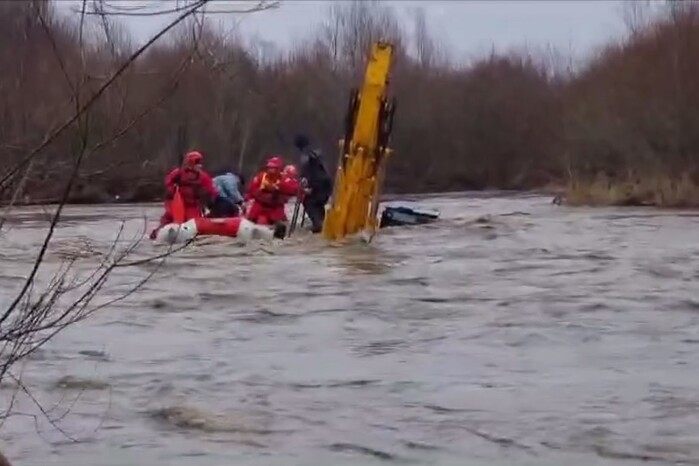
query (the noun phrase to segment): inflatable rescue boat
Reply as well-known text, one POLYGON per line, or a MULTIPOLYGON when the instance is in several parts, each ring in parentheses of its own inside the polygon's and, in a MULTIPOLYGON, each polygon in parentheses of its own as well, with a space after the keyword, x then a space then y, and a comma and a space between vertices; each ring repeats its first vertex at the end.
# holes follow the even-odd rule
POLYGON ((268 226, 258 225, 242 217, 224 218, 208 218, 202 217, 189 220, 181 224, 175 223, 168 224, 160 228, 157 233, 154 242, 162 244, 184 243, 192 240, 198 236, 219 236, 237 238, 244 242, 255 239, 270 241, 274 238, 279 236, 278 232, 268 226))

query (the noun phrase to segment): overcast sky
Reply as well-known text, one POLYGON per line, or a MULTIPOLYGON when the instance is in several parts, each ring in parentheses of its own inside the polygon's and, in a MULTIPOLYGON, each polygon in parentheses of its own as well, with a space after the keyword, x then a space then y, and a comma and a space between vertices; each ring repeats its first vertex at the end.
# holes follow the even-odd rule
MULTIPOLYGON (((385 3, 392 5, 400 16, 408 18, 415 7, 422 7, 434 36, 451 50, 457 60, 482 53, 494 46, 498 49, 527 46, 537 48, 552 45, 565 53, 581 57, 608 41, 624 34, 624 23, 621 11, 624 0, 572 0, 560 1, 492 0, 488 1, 386 0, 385 3)), ((263 40, 269 41, 284 49, 308 35, 323 18, 330 2, 322 0, 281 0, 281 6, 276 9, 247 15, 227 16, 224 21, 232 26, 238 24, 243 34, 249 37, 254 35, 263 40)), ((139 42, 146 39, 170 20, 171 17, 122 18, 139 42)), ((80 4, 80 0, 58 0, 59 10, 66 12, 80 4)), ((214 7, 219 7, 221 3, 238 6, 247 2, 235 1, 216 2, 214 7)), ((125 5, 141 3, 153 4, 153 1, 129 0, 125 5)), ((110 0, 113 5, 119 0, 110 0)))

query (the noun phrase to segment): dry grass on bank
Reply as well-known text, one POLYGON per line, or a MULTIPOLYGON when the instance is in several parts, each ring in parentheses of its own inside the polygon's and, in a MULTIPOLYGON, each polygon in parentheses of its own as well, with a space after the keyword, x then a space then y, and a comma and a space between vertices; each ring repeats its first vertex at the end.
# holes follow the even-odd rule
POLYGON ((690 176, 686 175, 676 179, 664 176, 650 176, 624 180, 611 180, 600 178, 590 182, 570 182, 563 197, 565 205, 578 206, 650 206, 670 208, 699 208, 699 184, 692 180, 690 176))

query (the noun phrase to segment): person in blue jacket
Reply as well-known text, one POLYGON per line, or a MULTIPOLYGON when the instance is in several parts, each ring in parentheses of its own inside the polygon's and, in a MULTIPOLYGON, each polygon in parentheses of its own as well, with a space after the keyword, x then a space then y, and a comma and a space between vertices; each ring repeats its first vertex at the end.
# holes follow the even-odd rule
POLYGON ((241 193, 244 186, 244 178, 230 170, 227 170, 212 179, 218 192, 217 198, 213 201, 209 207, 210 212, 209 217, 219 218, 228 217, 236 217, 240 215, 243 202, 243 197, 241 193))

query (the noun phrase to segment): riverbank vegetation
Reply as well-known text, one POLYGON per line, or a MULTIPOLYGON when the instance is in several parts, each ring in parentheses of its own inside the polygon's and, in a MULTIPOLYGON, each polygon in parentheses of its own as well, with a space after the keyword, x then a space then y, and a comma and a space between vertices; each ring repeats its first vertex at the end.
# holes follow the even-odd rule
MULTIPOLYGON (((359 82, 371 41, 385 36, 398 47, 391 89, 399 101, 392 144, 396 152, 390 163, 385 190, 396 193, 480 189, 532 189, 558 185, 570 204, 647 204, 669 206, 699 206, 699 4, 673 1, 648 21, 632 20, 627 37, 599 51, 585 63, 574 63, 557 53, 495 52, 469 64, 453 63, 444 49, 432 39, 424 16, 417 13, 410 24, 400 22, 396 14, 379 2, 363 1, 331 4, 326 19, 289 53, 281 53, 260 42, 251 42, 206 20, 189 21, 147 52, 100 97, 89 113, 90 139, 103 141, 127 124, 129 130, 90 151, 71 196, 72 202, 136 201, 157 200, 162 194, 162 177, 188 147, 204 151, 208 169, 215 171, 230 167, 251 174, 268 155, 281 153, 293 161, 290 140, 297 131, 309 133, 333 169, 350 87, 359 82)), ((119 17, 92 15, 86 20, 101 25, 79 35, 75 17, 65 18, 51 11, 52 3, 36 2, 0 2, 0 175, 7 172, 75 112, 75 88, 86 101, 136 47, 119 17), (33 10, 38 3, 47 11, 40 22, 33 10)), ((30 171, 2 195, 20 192, 19 200, 39 202, 60 197, 61 179, 68 176, 78 139, 78 131, 66 131, 39 157, 33 157, 30 171)))

